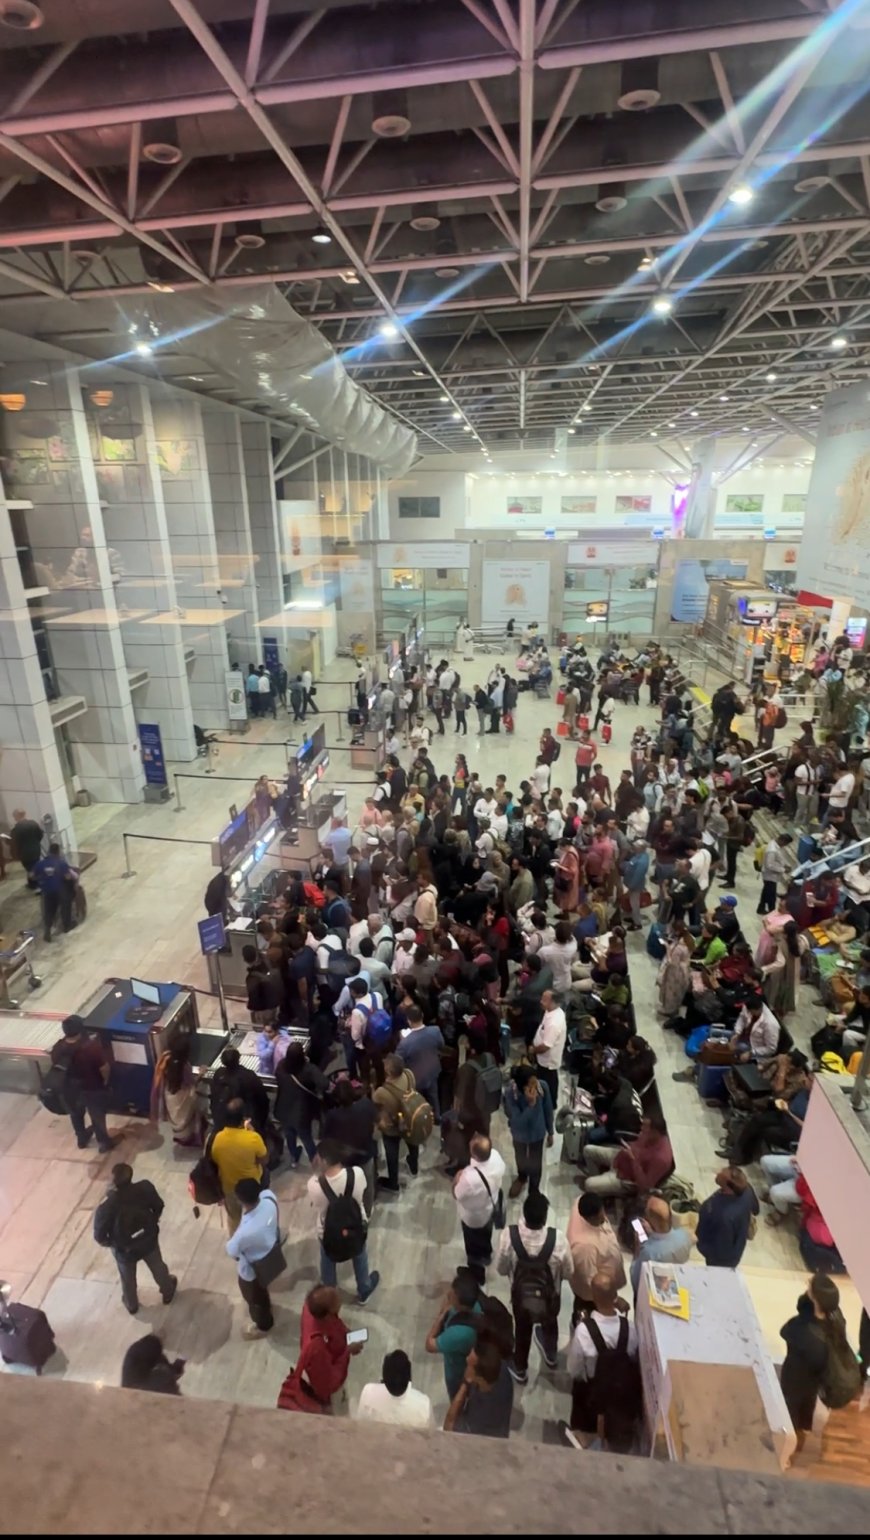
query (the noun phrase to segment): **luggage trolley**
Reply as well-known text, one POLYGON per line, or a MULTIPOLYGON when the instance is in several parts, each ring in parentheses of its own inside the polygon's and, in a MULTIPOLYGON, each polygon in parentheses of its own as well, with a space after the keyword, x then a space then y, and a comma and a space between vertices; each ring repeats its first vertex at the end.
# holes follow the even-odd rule
POLYGON ((19 1000, 12 997, 10 993, 10 985, 13 980, 25 980, 30 991, 34 991, 40 987, 43 981, 34 971, 29 953, 35 939, 35 931, 20 931, 17 936, 12 947, 0 951, 0 1007, 15 1010, 19 1008, 19 1000))

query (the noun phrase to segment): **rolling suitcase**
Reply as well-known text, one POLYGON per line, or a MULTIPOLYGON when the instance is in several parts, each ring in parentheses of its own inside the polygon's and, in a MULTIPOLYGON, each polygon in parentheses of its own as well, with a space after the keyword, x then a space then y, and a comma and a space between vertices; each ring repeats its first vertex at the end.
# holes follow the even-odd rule
POLYGON ((43 1311, 18 1303, 9 1304, 0 1321, 0 1356, 5 1364, 20 1365, 33 1368, 38 1376, 56 1350, 53 1331, 43 1311))
POLYGON ((652 924, 648 933, 646 943, 646 950, 648 955, 655 960, 660 960, 664 958, 666 949, 665 942, 665 927, 657 922, 652 924))
POLYGON ((572 1118, 563 1132, 560 1156, 562 1161, 577 1165, 588 1134, 595 1125, 587 1119, 572 1118))
POLYGON ((706 1064, 699 1064, 699 1070, 697 1083, 699 1095, 705 1100, 716 1100, 724 1102, 728 1100, 728 1094, 725 1085, 725 1078, 731 1066, 726 1065, 706 1064))

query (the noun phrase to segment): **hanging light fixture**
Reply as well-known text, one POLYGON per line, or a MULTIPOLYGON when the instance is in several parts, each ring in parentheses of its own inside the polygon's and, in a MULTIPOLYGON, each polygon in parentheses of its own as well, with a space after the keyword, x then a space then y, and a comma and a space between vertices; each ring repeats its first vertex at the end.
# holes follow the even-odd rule
POLYGON ((8 392, 0 394, 0 407, 9 412, 18 412, 24 409, 26 405, 26 395, 22 392, 8 392))
POLYGON ((92 404, 98 408, 108 408, 112 403, 115 395, 111 389, 104 388, 102 389, 94 389, 89 394, 89 398, 92 404))

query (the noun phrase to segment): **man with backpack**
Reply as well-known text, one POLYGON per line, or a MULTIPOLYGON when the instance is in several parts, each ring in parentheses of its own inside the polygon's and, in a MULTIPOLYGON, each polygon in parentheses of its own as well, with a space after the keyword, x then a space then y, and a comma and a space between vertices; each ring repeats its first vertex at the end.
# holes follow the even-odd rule
POLYGON ((407 1166, 411 1176, 417 1176, 419 1167, 419 1151, 432 1132, 434 1120, 430 1104, 417 1089, 414 1076, 397 1054, 388 1054, 384 1061, 385 1081, 373 1094, 373 1101, 379 1112, 379 1122, 387 1168, 387 1177, 378 1177, 378 1187, 389 1192, 400 1191, 399 1170, 399 1154, 401 1142, 405 1141, 407 1166))
POLYGON ((557 1366, 559 1308, 562 1282, 571 1279, 573 1271, 572 1257, 567 1237, 554 1226, 547 1226, 549 1201, 540 1191, 531 1191, 524 1200, 522 1221, 502 1231, 497 1258, 497 1272, 511 1280, 511 1305, 514 1319, 515 1345, 513 1360, 507 1365, 511 1376, 519 1384, 527 1383, 529 1350, 533 1339, 548 1368, 553 1369, 557 1366))
POLYGON ((103 1048, 96 1036, 87 1036, 82 1017, 73 1014, 62 1022, 63 1037, 51 1050, 51 1067, 38 1095, 45 1109, 56 1114, 68 1113, 80 1149, 84 1149, 95 1134, 100 1154, 108 1153, 118 1141, 108 1134, 106 1121, 110 1064, 103 1048), (91 1127, 85 1127, 85 1114, 90 1115, 91 1127))
POLYGON ((631 1451, 643 1404, 636 1329, 619 1307, 617 1287, 612 1274, 600 1272, 591 1281, 593 1309, 583 1312, 568 1347, 567 1366, 573 1381, 571 1427, 587 1444, 597 1435, 611 1452, 626 1453, 631 1451))
POLYGON ((177 1278, 170 1274, 161 1252, 159 1241, 159 1221, 165 1204, 149 1180, 133 1181, 133 1170, 128 1164, 120 1163, 112 1168, 112 1181, 107 1195, 95 1210, 93 1225, 94 1240, 100 1245, 111 1249, 118 1268, 124 1306, 131 1315, 138 1313, 137 1266, 140 1261, 146 1265, 159 1289, 164 1304, 170 1304, 177 1290, 177 1278))
POLYGON ((258 1133, 262 1136, 267 1126, 269 1118, 269 1098, 265 1087, 257 1074, 242 1064, 239 1049, 228 1047, 221 1052, 221 1066, 212 1077, 210 1093, 210 1120, 215 1131, 220 1131, 226 1124, 226 1110, 233 1101, 238 1100, 243 1104, 245 1117, 250 1119, 258 1133))
POLYGON ((316 1232, 320 1245, 321 1281, 326 1285, 334 1287, 337 1281, 337 1264, 348 1261, 352 1263, 358 1290, 356 1304, 365 1305, 378 1286, 380 1273, 369 1270, 367 1251, 367 1226, 364 1209, 366 1182, 365 1174, 359 1166, 345 1167, 342 1147, 330 1140, 321 1140, 317 1147, 316 1173, 308 1182, 308 1195, 315 1212, 316 1232))
POLYGON ((366 1179, 365 1212, 370 1217, 374 1201, 377 1151, 374 1134, 377 1124, 377 1111, 370 1097, 348 1079, 343 1079, 335 1086, 332 1098, 333 1103, 321 1121, 321 1137, 340 1146, 344 1153, 345 1166, 358 1165, 363 1171, 366 1179))
POLYGON ((440 1054, 445 1045, 443 1035, 439 1026, 425 1023, 422 1011, 416 1005, 406 1009, 407 1030, 402 1034, 396 1049, 397 1055, 413 1073, 416 1087, 431 1105, 435 1123, 439 1125, 441 1116, 438 1092, 438 1079, 441 1067, 440 1054))

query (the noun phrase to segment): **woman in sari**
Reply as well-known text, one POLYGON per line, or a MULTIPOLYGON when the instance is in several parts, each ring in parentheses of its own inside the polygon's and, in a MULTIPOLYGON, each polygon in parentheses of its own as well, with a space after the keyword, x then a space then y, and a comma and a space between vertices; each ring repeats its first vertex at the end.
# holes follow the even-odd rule
POLYGON ((677 921, 672 924, 672 939, 667 943, 665 957, 661 964, 658 977, 659 1011, 666 1019, 678 1014, 690 983, 690 969, 691 947, 689 934, 682 922, 677 921))
POLYGON ((573 845, 564 840, 558 845, 553 882, 553 901, 564 919, 576 910, 579 899, 579 890, 581 869, 579 853, 573 845))
POLYGON ((764 917, 758 942, 754 956, 754 963, 762 969, 774 961, 777 953, 777 939, 786 925, 790 923, 792 919, 784 897, 780 897, 777 901, 775 910, 764 917))
POLYGON ((776 934, 776 952, 772 960, 761 968, 765 978, 762 989, 766 1004, 780 1018, 795 1012, 799 988, 802 955, 809 949, 808 939, 799 933, 796 924, 791 920, 776 934))
POLYGON ((174 1143, 187 1147, 200 1146, 202 1142, 202 1117, 197 1104, 194 1073, 190 1061, 190 1042, 186 1038, 161 1054, 155 1067, 151 1101, 151 1117, 154 1122, 168 1121, 172 1127, 174 1143))

